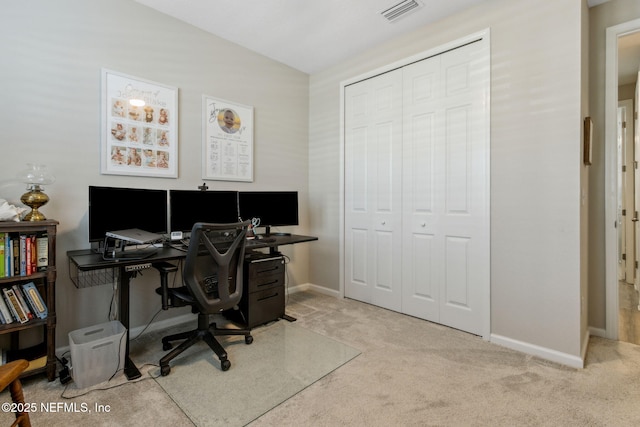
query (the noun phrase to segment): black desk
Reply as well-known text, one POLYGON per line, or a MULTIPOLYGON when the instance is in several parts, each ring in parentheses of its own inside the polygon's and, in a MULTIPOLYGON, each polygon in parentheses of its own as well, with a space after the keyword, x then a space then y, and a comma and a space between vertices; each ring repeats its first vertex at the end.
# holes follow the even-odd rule
MULTIPOLYGON (((119 320, 127 330, 127 337, 125 351, 125 363, 124 372, 129 380, 136 379, 142 375, 129 356, 129 334, 130 280, 140 270, 151 267, 152 262, 179 260, 186 257, 187 252, 167 246, 158 248, 156 253, 144 259, 128 259, 104 260, 100 254, 91 249, 68 251, 67 255, 70 261, 79 272, 86 272, 114 268, 119 270, 119 320)), ((271 252, 276 252, 278 246, 282 246, 318 240, 318 237, 288 234, 272 234, 267 238, 261 239, 247 240, 246 251, 257 249, 269 248, 271 252)))

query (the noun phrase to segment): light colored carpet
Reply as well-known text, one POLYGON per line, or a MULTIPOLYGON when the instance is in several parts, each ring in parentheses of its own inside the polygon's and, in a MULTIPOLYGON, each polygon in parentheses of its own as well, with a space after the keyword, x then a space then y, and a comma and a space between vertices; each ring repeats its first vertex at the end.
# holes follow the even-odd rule
POLYGON ((573 369, 501 347, 460 331, 350 300, 343 300, 306 293, 292 295, 289 313, 299 319, 299 325, 350 344, 362 351, 360 356, 253 422, 250 427, 273 426, 332 426, 336 425, 369 426, 640 426, 640 346, 591 337, 585 369, 573 369))
POLYGON ((246 345, 242 336, 218 337, 226 350, 231 364, 231 369, 223 373, 218 359, 205 343, 201 342, 170 362, 171 372, 167 377, 158 376, 159 368, 152 373, 156 380, 174 401, 197 426, 243 426, 297 393, 358 355, 359 351, 344 344, 285 321, 280 321, 255 329, 252 333, 254 340, 252 344, 246 345))

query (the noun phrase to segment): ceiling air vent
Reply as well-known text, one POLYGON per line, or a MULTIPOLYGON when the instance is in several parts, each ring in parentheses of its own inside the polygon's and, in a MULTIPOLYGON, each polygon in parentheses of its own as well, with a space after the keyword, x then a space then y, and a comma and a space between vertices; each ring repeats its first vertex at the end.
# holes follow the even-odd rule
POLYGON ((399 3, 384 10, 379 13, 388 21, 392 22, 404 16, 410 12, 422 6, 422 4, 416 0, 404 0, 399 3))

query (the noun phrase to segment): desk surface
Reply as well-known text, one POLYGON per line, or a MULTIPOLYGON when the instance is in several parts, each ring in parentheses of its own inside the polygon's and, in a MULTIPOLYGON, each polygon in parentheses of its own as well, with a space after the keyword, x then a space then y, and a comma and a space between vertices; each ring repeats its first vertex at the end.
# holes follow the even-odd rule
MULTIPOLYGON (((161 261, 167 261, 179 259, 186 257, 186 252, 166 245, 160 248, 152 255, 142 259, 124 259, 104 260, 102 254, 90 249, 68 251, 67 254, 71 261, 77 266, 78 270, 85 271, 121 266, 124 267, 131 265, 161 261)), ((285 235, 275 234, 271 234, 268 238, 247 240, 246 249, 247 251, 255 249, 266 248, 275 248, 281 246, 318 240, 318 237, 289 234, 285 235)))

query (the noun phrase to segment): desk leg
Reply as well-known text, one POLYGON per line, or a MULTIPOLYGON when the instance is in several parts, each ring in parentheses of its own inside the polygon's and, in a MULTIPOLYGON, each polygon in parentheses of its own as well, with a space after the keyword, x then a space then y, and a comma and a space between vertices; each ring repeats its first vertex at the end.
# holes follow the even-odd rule
POLYGON ((126 271, 124 267, 120 267, 120 293, 119 297, 120 305, 119 316, 121 322, 126 329, 125 362, 124 373, 128 380, 133 380, 141 377, 141 373, 129 357, 129 316, 130 294, 130 283, 131 273, 126 271))

